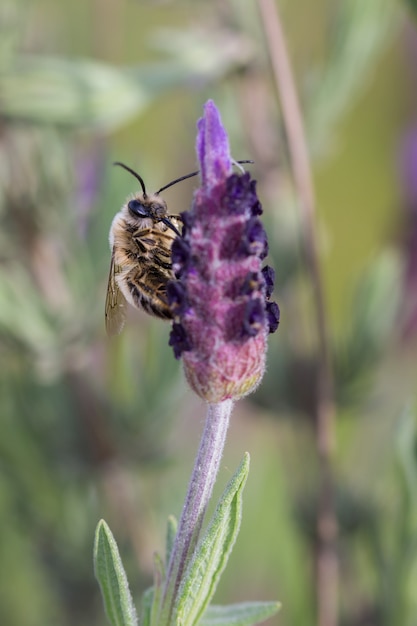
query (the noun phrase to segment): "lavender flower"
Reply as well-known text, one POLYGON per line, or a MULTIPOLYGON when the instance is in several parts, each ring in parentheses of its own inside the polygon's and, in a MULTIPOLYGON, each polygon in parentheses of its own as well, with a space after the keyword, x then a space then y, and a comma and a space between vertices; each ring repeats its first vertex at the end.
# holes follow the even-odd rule
POLYGON ((172 263, 177 280, 169 282, 167 290, 168 300, 175 318, 170 339, 176 358, 182 357, 187 380, 196 393, 207 401, 214 403, 247 395, 258 385, 264 373, 267 335, 277 329, 279 322, 279 309, 277 303, 269 301, 274 285, 274 271, 268 266, 261 268, 268 251, 267 235, 258 216, 263 212, 256 193, 256 181, 252 180, 248 172, 241 174, 233 173, 228 138, 215 104, 210 100, 205 106, 204 117, 198 121, 197 153, 201 169, 201 186, 195 193, 191 210, 183 214, 184 228, 183 237, 175 240, 172 247, 172 263))

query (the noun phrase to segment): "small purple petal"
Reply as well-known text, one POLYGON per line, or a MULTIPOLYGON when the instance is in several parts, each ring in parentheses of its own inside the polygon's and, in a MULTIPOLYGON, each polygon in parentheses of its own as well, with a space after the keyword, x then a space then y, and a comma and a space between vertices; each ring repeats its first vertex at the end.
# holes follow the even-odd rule
POLYGON ((190 211, 185 211, 179 214, 182 220, 183 224, 183 228, 182 235, 183 237, 188 233, 191 231, 193 225, 195 220, 194 217, 190 211))
POLYGON ((204 188, 211 188, 222 182, 231 172, 232 167, 228 137, 225 129, 222 124, 220 114, 213 101, 209 99, 204 108, 204 117, 199 120, 197 124, 198 132, 196 146, 198 159, 200 163, 202 186, 204 188))
POLYGON ((235 174, 230 175, 226 182, 226 192, 223 198, 222 203, 224 212, 228 215, 235 214, 253 214, 253 208, 260 204, 257 198, 255 189, 256 181, 251 181, 249 172, 245 172, 243 175, 235 174), (255 186, 251 184, 255 182, 255 186))
POLYGON ((189 308, 189 304, 187 299, 187 295, 186 286, 182 282, 177 280, 178 281, 168 281, 166 289, 167 297, 169 306, 174 317, 184 314, 189 308))
POLYGON ((174 241, 172 245, 171 252, 171 257, 174 275, 179 279, 183 273, 187 269, 190 259, 190 247, 188 243, 181 237, 177 237, 174 241))
POLYGON ((243 322, 243 335, 250 337, 254 337, 261 331, 264 326, 265 320, 265 313, 263 304, 259 298, 249 300, 246 306, 245 314, 243 322))
POLYGON ((169 341, 169 345, 173 347, 174 355, 176 359, 180 358, 183 352, 192 350, 192 346, 188 336, 182 325, 178 323, 173 323, 172 328, 170 335, 169 341))
POLYGON ((261 215, 263 212, 262 206, 257 196, 256 187, 257 181, 253 179, 252 179, 250 183, 250 190, 253 196, 253 203, 251 207, 251 212, 253 216, 261 215))
POLYGON ((259 272, 249 272, 246 277, 241 288, 240 293, 242 295, 251 295, 255 291, 259 291, 261 284, 261 278, 259 272))
POLYGON ((266 297, 268 300, 272 294, 274 288, 275 278, 275 272, 273 268, 267 265, 262 269, 262 275, 265 283, 266 297))
POLYGON ((244 236, 241 245, 241 251, 244 253, 257 255, 261 260, 267 256, 268 252, 268 247, 267 236, 261 221, 256 217, 251 217, 246 223, 244 236))
POLYGON ((278 305, 274 302, 266 302, 266 312, 267 318, 269 325, 269 333, 274 333, 277 329, 279 325, 280 319, 280 310, 278 305))

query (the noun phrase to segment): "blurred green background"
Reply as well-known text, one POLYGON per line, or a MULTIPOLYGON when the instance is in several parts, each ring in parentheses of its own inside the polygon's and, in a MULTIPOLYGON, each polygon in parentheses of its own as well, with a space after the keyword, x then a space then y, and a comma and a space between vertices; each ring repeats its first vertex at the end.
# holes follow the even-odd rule
MULTIPOLYGON (((270 337, 267 374, 258 392, 235 408, 218 489, 228 480, 246 448, 252 455, 252 470, 245 494, 242 530, 215 602, 280 599, 284 607, 273 623, 300 626, 315 623, 314 592, 315 498, 318 476, 312 418, 316 397, 316 340, 311 289, 302 259, 299 217, 282 122, 256 2, 223 1, 53 0, 0 0, 0 623, 5 626, 98 625, 106 622, 92 567, 93 532, 99 518, 106 518, 118 541, 135 599, 151 582, 153 550, 162 550, 167 514, 179 515, 203 421, 205 407, 186 389, 180 367, 167 345, 169 327, 133 310, 121 339, 109 342, 104 333, 104 303, 109 265, 108 233, 111 221, 137 182, 111 163, 120 159, 141 173, 150 192, 195 168, 195 125, 206 99, 213 97, 222 114, 236 159, 252 158, 270 242, 270 261, 277 273, 276 295, 283 318, 278 333, 270 337)), ((339 540, 341 625, 414 625, 417 618, 417 445, 415 398, 417 331, 417 33, 412 0, 319 0, 279 2, 304 114, 317 195, 317 221, 335 378, 337 445, 335 464, 339 540)), ((174 213, 188 208, 196 182, 192 179, 163 194, 174 213)))

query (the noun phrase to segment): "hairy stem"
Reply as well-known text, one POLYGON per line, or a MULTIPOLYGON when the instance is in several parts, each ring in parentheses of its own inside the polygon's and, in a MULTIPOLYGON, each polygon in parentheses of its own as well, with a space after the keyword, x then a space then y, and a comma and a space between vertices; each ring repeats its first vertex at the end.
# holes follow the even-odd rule
POLYGON ((167 572, 160 615, 158 626, 171 626, 173 613, 179 588, 184 571, 189 562, 198 540, 207 506, 210 499, 217 475, 224 447, 233 403, 230 399, 219 403, 208 405, 206 422, 190 481, 167 572))
POLYGON ((334 427, 333 381, 330 357, 329 341, 327 331, 328 326, 324 300, 323 288, 319 264, 315 223, 315 203, 314 190, 301 112, 279 15, 274 0, 259 0, 260 12, 276 84, 279 93, 295 185, 302 214, 303 240, 304 250, 313 293, 318 341, 318 399, 314 417, 316 422, 316 442, 320 466, 320 479, 317 516, 316 591, 318 613, 317 626, 336 626, 338 619, 338 563, 336 550, 337 532, 337 520, 335 511, 332 460, 335 446, 334 427))

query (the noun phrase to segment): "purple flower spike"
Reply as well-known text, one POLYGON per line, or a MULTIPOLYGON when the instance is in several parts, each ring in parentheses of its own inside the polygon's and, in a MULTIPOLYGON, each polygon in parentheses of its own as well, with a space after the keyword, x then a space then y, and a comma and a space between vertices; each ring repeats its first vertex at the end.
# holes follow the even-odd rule
POLYGON ((231 173, 232 167, 228 137, 226 131, 222 125, 220 115, 213 101, 209 99, 204 108, 204 117, 199 120, 197 125, 198 131, 196 150, 201 169, 201 178, 203 187, 210 187, 216 185, 219 179, 224 179, 231 173))
POLYGON ((267 266, 262 270, 262 261, 268 250, 267 236, 259 217, 262 211, 256 192, 256 183, 247 172, 241 174, 233 173, 228 138, 214 103, 210 100, 205 106, 204 117, 198 122, 197 155, 200 164, 202 183, 195 193, 191 210, 183 215, 184 228, 183 237, 175 239, 172 249, 172 259, 176 280, 168 285, 167 293, 174 320, 170 341, 176 358, 183 358, 185 374, 191 386, 199 396, 212 403, 239 398, 251 392, 259 383, 264 373, 267 335, 278 327, 279 307, 269 299, 273 289, 274 271, 267 266))

